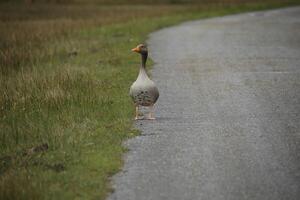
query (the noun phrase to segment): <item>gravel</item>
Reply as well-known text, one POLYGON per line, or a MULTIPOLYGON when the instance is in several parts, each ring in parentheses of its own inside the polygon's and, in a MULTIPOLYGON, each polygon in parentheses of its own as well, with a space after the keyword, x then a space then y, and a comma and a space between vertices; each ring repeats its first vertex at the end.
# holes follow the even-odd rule
POLYGON ((240 200, 248 199, 267 200, 300 200, 300 7, 275 10, 235 15, 189 22, 173 27, 154 32, 148 40, 151 57, 156 63, 152 72, 152 77, 157 84, 161 94, 156 107, 156 121, 136 121, 136 126, 142 131, 142 135, 128 141, 126 145, 130 150, 125 157, 125 167, 113 179, 114 192, 110 195, 109 200, 240 200))

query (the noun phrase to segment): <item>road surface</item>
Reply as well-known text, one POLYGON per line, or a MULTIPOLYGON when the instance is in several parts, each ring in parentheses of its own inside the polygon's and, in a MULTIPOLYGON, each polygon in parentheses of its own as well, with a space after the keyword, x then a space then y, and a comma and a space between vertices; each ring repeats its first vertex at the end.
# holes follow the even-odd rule
POLYGON ((142 131, 142 135, 130 140, 126 144, 130 150, 126 156, 124 169, 113 178, 114 191, 108 200, 243 200, 247 199, 264 200, 300 200, 300 7, 286 9, 242 14, 184 23, 178 26, 164 29, 151 34, 148 42, 152 58, 156 63, 152 72, 154 81, 158 84, 161 95, 156 108, 157 121, 139 121, 135 125, 142 131))

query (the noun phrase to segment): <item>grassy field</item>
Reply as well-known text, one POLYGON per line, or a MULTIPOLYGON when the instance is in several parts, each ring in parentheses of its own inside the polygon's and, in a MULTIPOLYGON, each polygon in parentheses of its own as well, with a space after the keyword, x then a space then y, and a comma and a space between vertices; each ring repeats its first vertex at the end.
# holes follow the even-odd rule
MULTIPOLYGON (((24 4, 19 2, 11 3, 0 3, 0 151, 0 199, 104 199, 110 189, 109 178, 122 167, 122 155, 126 150, 121 145, 124 140, 139 133, 133 129, 132 122, 134 109, 128 94, 129 85, 136 79, 139 63, 139 56, 130 52, 131 48, 144 41, 149 33, 163 27, 176 24, 186 20, 217 16, 247 11, 295 5, 300 3, 298 0, 268 0, 263 3, 259 0, 245 1, 241 0, 203 1, 194 5, 178 4, 173 5, 176 1, 164 1, 164 5, 153 5, 151 1, 144 0, 148 5, 102 5, 105 0, 91 1, 87 4, 74 0, 72 4, 67 4, 43 3, 24 4)), ((129 0, 125 3, 137 2, 129 0)))

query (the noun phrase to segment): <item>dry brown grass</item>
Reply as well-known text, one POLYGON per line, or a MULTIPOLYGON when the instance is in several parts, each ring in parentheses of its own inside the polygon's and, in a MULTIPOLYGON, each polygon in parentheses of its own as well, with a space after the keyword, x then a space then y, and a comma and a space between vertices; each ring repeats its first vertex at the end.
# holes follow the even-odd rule
POLYGON ((146 17, 155 17, 186 9, 181 6, 120 6, 68 5, 35 5, 31 6, 11 5, 7 5, 0 8, 0 37, 0 68, 3 73, 29 65, 34 65, 41 59, 45 59, 50 57, 57 53, 55 48, 53 49, 46 48, 49 44, 49 40, 56 40, 66 38, 72 31, 85 28, 123 22, 146 17))

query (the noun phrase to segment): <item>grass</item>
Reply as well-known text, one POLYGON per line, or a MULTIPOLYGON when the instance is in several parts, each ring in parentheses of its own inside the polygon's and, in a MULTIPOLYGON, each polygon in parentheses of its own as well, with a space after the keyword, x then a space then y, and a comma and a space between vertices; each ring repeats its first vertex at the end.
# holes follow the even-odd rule
POLYGON ((124 140, 139 134, 132 126, 133 111, 127 89, 136 77, 139 63, 139 56, 130 52, 131 48, 144 41, 149 33, 160 28, 188 20, 298 4, 296 0, 286 1, 267 0, 263 4, 259 0, 246 4, 241 0, 227 0, 220 3, 211 3, 192 5, 159 5, 160 11, 156 5, 137 5, 111 6, 71 4, 51 5, 39 4, 27 6, 18 3, 14 4, 8 3, 0 4, 0 85, 0 199, 104 199, 110 190, 109 177, 117 172, 122 165, 122 156, 126 149, 121 145, 124 140))

